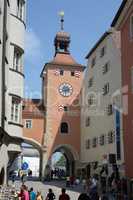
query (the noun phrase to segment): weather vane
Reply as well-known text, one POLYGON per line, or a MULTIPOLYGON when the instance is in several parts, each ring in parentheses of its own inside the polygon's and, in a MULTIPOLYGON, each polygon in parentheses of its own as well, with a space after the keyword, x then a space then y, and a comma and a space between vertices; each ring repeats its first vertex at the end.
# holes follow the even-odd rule
POLYGON ((64 31, 64 11, 60 11, 59 14, 59 15, 61 18, 60 23, 61 21, 61 31, 64 31))

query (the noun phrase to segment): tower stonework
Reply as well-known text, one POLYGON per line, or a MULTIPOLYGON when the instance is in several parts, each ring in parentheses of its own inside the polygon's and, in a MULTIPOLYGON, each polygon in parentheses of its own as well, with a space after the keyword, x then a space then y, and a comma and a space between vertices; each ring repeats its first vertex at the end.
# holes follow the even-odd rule
POLYGON ((68 174, 75 174, 77 166, 79 162, 80 154, 80 98, 83 76, 84 67, 76 62, 71 55, 69 51, 70 37, 68 33, 62 31, 57 33, 54 41, 55 49, 55 55, 52 61, 46 63, 43 69, 41 74, 42 80, 42 86, 43 100, 46 111, 46 124, 44 134, 44 144, 46 151, 43 156, 43 163, 42 172, 45 176, 46 170, 50 164, 50 160, 53 153, 60 152, 64 154, 66 158, 68 163, 67 170, 68 174))

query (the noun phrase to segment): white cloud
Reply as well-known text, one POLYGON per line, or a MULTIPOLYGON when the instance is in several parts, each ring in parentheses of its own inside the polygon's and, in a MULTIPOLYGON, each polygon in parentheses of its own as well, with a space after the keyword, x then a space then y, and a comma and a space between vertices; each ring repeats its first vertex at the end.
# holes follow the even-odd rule
POLYGON ((25 57, 28 62, 33 63, 37 62, 38 60, 42 59, 43 55, 42 47, 40 39, 36 33, 35 33, 33 29, 28 29, 26 33, 25 44, 25 57))

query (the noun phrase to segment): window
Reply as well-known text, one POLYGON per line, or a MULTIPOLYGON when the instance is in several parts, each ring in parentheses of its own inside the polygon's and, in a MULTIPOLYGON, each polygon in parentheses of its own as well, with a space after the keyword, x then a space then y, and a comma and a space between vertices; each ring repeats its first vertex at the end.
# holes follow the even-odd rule
POLYGON ((19 123, 20 119, 20 99, 15 97, 12 97, 11 112, 11 121, 13 121, 17 123, 19 123))
POLYGON ((32 120, 29 119, 25 121, 25 128, 30 129, 32 128, 32 120))
POLYGON ((88 82, 88 86, 89 88, 92 87, 93 83, 93 78, 94 77, 90 78, 88 82))
POLYGON ((130 36, 132 40, 133 38, 133 14, 130 19, 130 36))
POLYGON ((103 57, 105 55, 106 51, 106 47, 104 47, 106 46, 102 47, 100 53, 100 57, 103 57))
POLYGON ((113 131, 110 131, 108 134, 108 144, 110 144, 114 142, 114 135, 113 131))
POLYGON ((85 124, 86 122, 86 127, 90 126, 90 117, 88 117, 87 116, 86 120, 85 124))
POLYGON ((75 76, 75 72, 73 71, 71 71, 71 76, 75 76))
POLYGON ((20 19, 24 21, 25 19, 25 1, 23 0, 17 0, 17 17, 20 19))
POLYGON ((91 64, 91 68, 92 66, 93 68, 96 63, 96 58, 95 56, 92 60, 91 64))
POLYGON ((22 62, 22 53, 18 48, 14 47, 14 51, 13 64, 13 69, 19 72, 23 72, 22 67, 23 63, 22 62))
POLYGON ((64 74, 64 70, 60 70, 60 75, 63 76, 64 74))
MULTIPOLYGON (((94 102, 95 98, 94 100, 94 95, 91 95, 88 100, 88 106, 94 105, 94 102)), ((95 102, 95 103, 96 103, 97 102, 95 102)))
POLYGON ((87 140, 86 141, 86 149, 90 149, 90 139, 89 139, 87 140))
POLYGON ((61 125, 61 133, 64 133, 62 134, 67 133, 69 132, 68 129, 68 124, 66 122, 62 122, 61 125))
POLYGON ((92 146, 94 149, 97 145, 97 138, 96 137, 92 139, 92 146))
POLYGON ((109 83, 108 83, 104 85, 103 90, 103 95, 105 95, 109 93, 109 83))
POLYGON ((107 73, 109 70, 109 63, 106 63, 103 67, 103 74, 107 73))
POLYGON ((103 135, 101 135, 99 139, 100 139, 99 142, 99 143, 102 147, 105 143, 105 136, 103 135))
POLYGON ((112 104, 109 104, 107 108, 107 113, 108 115, 112 115, 113 113, 113 108, 112 104))
POLYGON ((66 106, 64 106, 64 111, 67 112, 68 111, 68 107, 66 106))

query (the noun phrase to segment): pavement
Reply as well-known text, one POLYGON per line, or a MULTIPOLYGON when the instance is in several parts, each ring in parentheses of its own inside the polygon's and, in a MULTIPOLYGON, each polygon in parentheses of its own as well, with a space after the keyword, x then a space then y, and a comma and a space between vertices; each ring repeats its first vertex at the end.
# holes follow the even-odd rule
MULTIPOLYGON (((45 199, 48 192, 48 189, 51 188, 55 194, 56 198, 57 199, 58 199, 60 194, 61 194, 61 188, 66 186, 64 181, 57 181, 45 182, 43 183, 39 181, 26 181, 25 183, 29 190, 32 186, 33 187, 35 192, 40 191, 41 191, 43 198, 45 199)), ((72 188, 66 188, 67 194, 69 194, 71 200, 77 200, 79 195, 82 190, 82 187, 80 186, 75 186, 72 188)), ((20 189, 21 183, 20 181, 15 181, 15 185, 18 191, 20 189)), ((9 182, 9 185, 12 184, 10 180, 9 182)))

